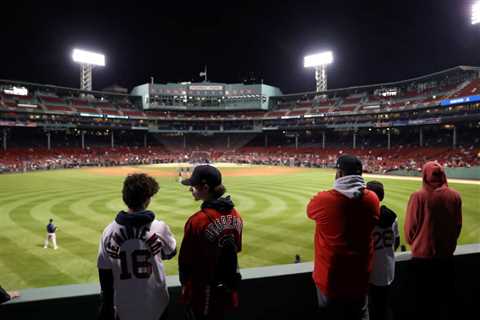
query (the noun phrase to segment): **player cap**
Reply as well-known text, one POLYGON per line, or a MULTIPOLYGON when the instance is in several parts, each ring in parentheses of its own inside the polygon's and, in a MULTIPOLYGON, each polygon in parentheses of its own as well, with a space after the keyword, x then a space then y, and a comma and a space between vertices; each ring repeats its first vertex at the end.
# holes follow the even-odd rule
POLYGON ((222 182, 222 177, 220 171, 216 167, 209 165, 200 165, 196 166, 190 178, 181 181, 182 185, 195 186, 205 184, 212 188, 219 186, 222 182))
POLYGON ((346 174, 344 175, 361 175, 362 173, 362 162, 356 156, 350 155, 341 155, 337 160, 335 168, 340 169, 346 174))

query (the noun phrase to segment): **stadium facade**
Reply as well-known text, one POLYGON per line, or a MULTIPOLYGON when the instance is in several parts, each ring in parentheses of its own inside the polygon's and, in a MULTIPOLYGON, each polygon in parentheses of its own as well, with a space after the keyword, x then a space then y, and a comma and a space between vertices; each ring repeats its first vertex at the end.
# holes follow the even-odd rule
POLYGON ((186 82, 184 83, 173 83, 161 84, 149 83, 134 87, 130 95, 142 97, 142 106, 144 110, 151 109, 188 110, 249 110, 255 109, 258 110, 268 110, 270 97, 279 96, 282 94, 279 88, 263 84, 246 84, 240 83, 236 84, 216 83, 209 82, 195 83, 186 82))
MULTIPOLYGON (((353 150, 357 153, 382 158, 388 150, 391 158, 400 155, 426 160, 429 156, 460 159, 456 164, 472 166, 479 164, 480 128, 480 68, 461 66, 419 77, 395 82, 328 90, 323 92, 308 92, 282 95, 281 89, 264 84, 189 83, 145 84, 137 86, 128 94, 99 91, 82 91, 78 89, 6 80, 0 80, 0 129, 3 151, 13 151, 24 148, 37 148, 51 150, 66 148, 88 149, 97 147, 160 148, 169 152, 192 150, 201 150, 269 153, 282 152, 319 154, 323 150, 332 150, 326 157, 336 152, 353 150), (427 148, 419 154, 419 148, 427 148), (443 148, 440 152, 431 148, 443 148)), ((324 165, 325 161, 316 157, 315 166, 324 165)))

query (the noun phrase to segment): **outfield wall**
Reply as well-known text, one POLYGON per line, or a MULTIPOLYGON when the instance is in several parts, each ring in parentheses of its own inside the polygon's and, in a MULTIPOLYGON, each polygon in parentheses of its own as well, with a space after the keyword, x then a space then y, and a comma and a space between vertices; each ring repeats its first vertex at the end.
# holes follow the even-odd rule
MULTIPOLYGON (((241 286, 241 308, 228 319, 311 319, 316 309, 315 289, 311 279, 312 262, 305 263, 246 269, 242 269, 243 280, 241 286)), ((0 307, 0 319, 5 320, 47 319, 51 320, 62 319, 74 320, 79 319, 95 319, 99 301, 99 286, 95 284, 86 284, 22 290, 22 297, 17 300, 8 302, 0 307)), ((457 272, 456 286, 458 299, 458 319, 464 319, 466 315, 478 313, 478 298, 480 290, 480 244, 458 246, 455 256, 455 265, 457 272)), ((396 319, 409 319, 412 315, 410 296, 412 284, 409 280, 409 261, 411 257, 409 252, 397 253, 396 279, 393 283, 392 298, 392 308, 396 319)), ((180 290, 178 276, 168 276, 167 281, 171 294, 170 319, 182 319, 182 308, 176 302, 180 290)))
MULTIPOLYGON (((462 179, 473 180, 480 180, 480 166, 476 166, 469 168, 450 168, 446 167, 445 170, 448 178, 462 179)), ((422 174, 421 172, 410 170, 395 170, 388 173, 389 175, 404 176, 416 176, 420 177, 422 174)))

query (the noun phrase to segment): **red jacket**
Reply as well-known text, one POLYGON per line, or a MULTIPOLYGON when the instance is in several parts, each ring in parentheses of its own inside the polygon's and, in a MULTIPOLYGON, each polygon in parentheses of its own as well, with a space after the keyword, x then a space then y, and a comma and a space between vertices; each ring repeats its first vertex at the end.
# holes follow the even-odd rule
POLYGON ((408 203, 404 228, 406 240, 411 246, 413 257, 428 258, 453 256, 462 224, 462 219, 461 198, 458 192, 448 187, 447 180, 443 167, 439 164, 435 162, 427 162, 423 168, 423 188, 412 194, 408 203))
POLYGON ((365 189, 361 198, 357 199, 350 199, 335 190, 320 192, 309 202, 307 209, 307 216, 316 221, 315 240, 315 262, 313 274, 314 281, 323 294, 330 298, 357 298, 364 297, 367 292, 373 252, 372 230, 379 218, 379 200, 373 192, 365 189))
POLYGON ((206 285, 210 285, 215 279, 216 273, 217 257, 219 242, 225 237, 233 236, 238 253, 241 251, 242 243, 242 234, 243 222, 237 210, 233 207, 233 203, 227 198, 222 198, 213 202, 219 208, 205 207, 205 202, 202 210, 192 215, 185 224, 184 231, 184 235, 179 254, 179 266, 180 280, 182 284, 189 283, 194 286, 200 288, 206 285))

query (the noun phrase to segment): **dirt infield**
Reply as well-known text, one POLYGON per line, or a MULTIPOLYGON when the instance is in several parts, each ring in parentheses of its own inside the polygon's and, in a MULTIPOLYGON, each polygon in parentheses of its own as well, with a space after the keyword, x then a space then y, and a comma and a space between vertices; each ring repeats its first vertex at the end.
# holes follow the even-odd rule
MULTIPOLYGON (((101 167, 97 168, 92 168, 84 169, 84 171, 94 174, 110 176, 125 176, 132 173, 138 173, 142 172, 147 173, 152 176, 161 177, 170 177, 175 176, 179 173, 173 168, 167 169, 163 168, 159 169, 158 168, 138 167, 101 167)), ((299 168, 280 167, 270 166, 263 167, 237 168, 221 168, 222 175, 227 177, 248 176, 266 176, 290 174, 298 173, 307 171, 309 169, 299 168)))

